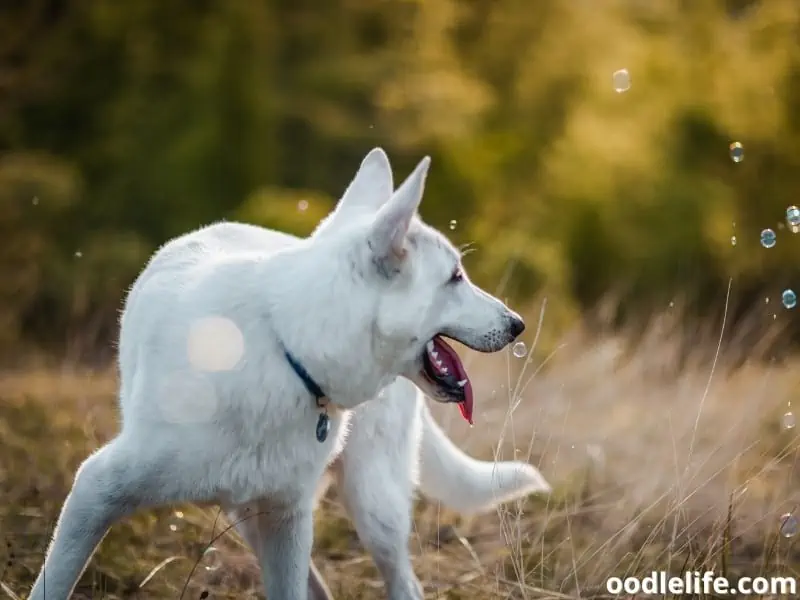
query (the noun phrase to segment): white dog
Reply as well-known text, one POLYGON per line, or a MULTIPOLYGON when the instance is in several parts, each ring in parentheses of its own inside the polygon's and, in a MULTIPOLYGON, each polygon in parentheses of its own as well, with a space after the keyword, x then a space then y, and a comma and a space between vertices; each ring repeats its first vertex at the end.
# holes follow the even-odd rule
POLYGON ((315 492, 327 465, 342 447, 349 410, 373 398, 399 375, 410 379, 437 402, 458 402, 467 418, 472 418, 472 388, 461 363, 443 335, 482 352, 499 351, 524 331, 524 321, 501 302, 472 285, 464 275, 457 250, 441 234, 422 223, 417 215, 430 159, 425 157, 384 205, 374 212, 372 196, 385 196, 389 163, 384 151, 375 148, 367 157, 333 214, 316 234, 283 251, 241 251, 228 224, 216 224, 217 243, 209 243, 203 230, 174 239, 155 254, 130 291, 121 320, 119 352, 122 425, 119 435, 83 462, 64 505, 44 565, 31 591, 32 600, 67 599, 96 547, 114 522, 138 509, 178 502, 219 503, 234 515, 250 515, 258 530, 258 556, 269 600, 307 599, 315 492))
MULTIPOLYGON (((466 455, 449 440, 433 419, 418 388, 406 379, 399 378, 378 395, 377 399, 361 405, 351 413, 345 446, 318 486, 317 496, 321 497, 335 478, 340 496, 363 544, 371 554, 384 578, 389 599, 422 599, 421 589, 413 571, 408 549, 414 488, 419 485, 423 494, 451 509, 466 513, 476 513, 494 509, 500 504, 537 492, 550 492, 550 486, 537 469, 527 463, 515 461, 493 462, 478 461, 466 455)), ((218 230, 231 234, 240 250, 281 250, 299 242, 298 237, 250 225, 231 224, 223 230, 205 229, 205 235, 214 236, 218 230)), ((261 545, 257 521, 244 515, 230 514, 238 530, 256 553, 261 545)), ((309 596, 315 600, 330 600, 332 596, 318 571, 312 568, 309 580, 309 596)), ((389 171, 385 198, 375 195, 367 197, 375 202, 375 211, 388 200, 393 184, 389 171)), ((327 222, 323 230, 329 231, 333 224, 327 222)))

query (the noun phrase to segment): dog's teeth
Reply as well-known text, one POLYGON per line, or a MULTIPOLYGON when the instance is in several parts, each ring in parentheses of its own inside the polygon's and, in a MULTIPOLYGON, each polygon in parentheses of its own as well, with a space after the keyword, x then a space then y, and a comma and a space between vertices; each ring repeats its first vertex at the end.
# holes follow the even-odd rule
POLYGON ((442 367, 441 370, 444 375, 448 375, 449 373, 447 367, 442 367))
POLYGON ((438 363, 438 354, 436 351, 432 350, 431 349, 431 353, 434 359, 436 359, 438 363))
POLYGON ((433 353, 434 351, 434 344, 432 340, 427 343, 426 348, 429 353, 433 353))
POLYGON ((466 385, 468 381, 467 379, 463 379, 463 380, 457 382, 457 385, 462 388, 466 385))

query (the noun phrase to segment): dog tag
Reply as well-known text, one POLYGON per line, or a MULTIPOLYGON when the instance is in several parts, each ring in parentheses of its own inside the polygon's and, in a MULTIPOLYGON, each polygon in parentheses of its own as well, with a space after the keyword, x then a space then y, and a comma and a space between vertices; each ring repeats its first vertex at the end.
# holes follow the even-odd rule
POLYGON ((327 438, 331 426, 330 419, 326 413, 320 413, 318 421, 316 427, 316 437, 319 443, 324 442, 327 438))

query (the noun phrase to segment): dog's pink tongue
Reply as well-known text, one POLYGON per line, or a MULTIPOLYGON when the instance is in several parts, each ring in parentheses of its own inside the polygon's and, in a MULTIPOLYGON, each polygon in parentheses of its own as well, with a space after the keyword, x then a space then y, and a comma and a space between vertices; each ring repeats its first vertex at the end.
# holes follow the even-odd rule
POLYGON ((468 421, 471 426, 473 423, 473 393, 470 380, 469 379, 464 389, 465 397, 465 401, 458 403, 460 411, 464 419, 468 421))
POLYGON ((465 400, 458 403, 459 408, 462 415, 470 424, 473 424, 473 392, 469 378, 463 365, 458 355, 453 348, 448 345, 440 336, 436 336, 433 341, 439 352, 441 357, 446 363, 449 369, 453 371, 459 381, 467 381, 463 389, 465 400))

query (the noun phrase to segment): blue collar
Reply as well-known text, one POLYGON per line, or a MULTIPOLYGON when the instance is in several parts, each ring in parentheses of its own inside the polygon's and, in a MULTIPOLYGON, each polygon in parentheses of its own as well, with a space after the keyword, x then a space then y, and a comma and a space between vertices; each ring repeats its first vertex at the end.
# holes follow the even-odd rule
POLYGON ((289 351, 284 349, 285 356, 289 364, 297 375, 302 381, 307 389, 315 398, 318 401, 325 398, 325 394, 303 366, 293 356, 289 351))

